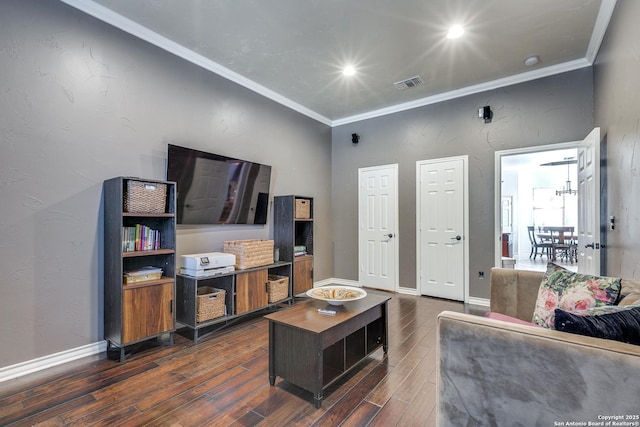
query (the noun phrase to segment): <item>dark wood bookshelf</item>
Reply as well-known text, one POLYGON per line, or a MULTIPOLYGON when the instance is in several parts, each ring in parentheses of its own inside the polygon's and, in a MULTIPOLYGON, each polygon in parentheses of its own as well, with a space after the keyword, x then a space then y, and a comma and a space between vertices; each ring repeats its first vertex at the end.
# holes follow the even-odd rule
POLYGON ((279 249, 280 260, 293 263, 292 287, 294 295, 300 295, 313 287, 313 262, 314 206, 313 197, 294 195, 274 196, 274 246, 279 249), (296 214, 296 201, 307 201, 309 205, 309 218, 302 218, 296 214), (294 246, 306 246, 306 251, 305 255, 296 255, 294 246))
MULTIPOLYGON (((176 246, 175 183, 130 177, 117 177, 104 181, 104 337, 108 344, 108 355, 113 356, 117 354, 120 361, 124 361, 130 350, 144 341, 155 339, 159 343, 172 345, 175 331, 175 268, 176 246), (131 227, 138 224, 158 231, 160 249, 123 252, 123 227, 131 227), (164 275, 159 279, 126 284, 122 276, 128 271, 137 270, 147 266, 159 267, 164 275), (150 197, 146 199, 132 199, 128 191, 130 184, 132 188, 141 182, 160 189, 165 186, 166 192, 163 210, 158 203, 162 203, 162 197, 150 197), (125 211, 125 200, 131 205, 133 201, 152 201, 147 204, 161 212, 149 213, 145 212, 139 213, 125 211)), ((134 196, 145 197, 148 193, 141 193, 134 196)))

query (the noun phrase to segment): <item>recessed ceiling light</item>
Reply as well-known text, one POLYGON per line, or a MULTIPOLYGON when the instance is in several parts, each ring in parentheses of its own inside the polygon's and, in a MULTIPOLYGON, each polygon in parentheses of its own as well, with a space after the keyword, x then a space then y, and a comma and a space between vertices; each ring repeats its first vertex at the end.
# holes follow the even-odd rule
POLYGON ((540 59, 537 55, 533 55, 528 57, 524 60, 524 64, 527 66, 533 66, 539 63, 540 59))
POLYGON ((450 39, 454 39, 458 38, 464 34, 464 30, 462 26, 458 25, 454 25, 454 26, 450 28, 449 32, 447 34, 447 38, 450 39))
POLYGON ((354 67, 349 65, 350 66, 346 66, 343 70, 343 75, 348 76, 353 76, 356 72, 355 68, 354 67))

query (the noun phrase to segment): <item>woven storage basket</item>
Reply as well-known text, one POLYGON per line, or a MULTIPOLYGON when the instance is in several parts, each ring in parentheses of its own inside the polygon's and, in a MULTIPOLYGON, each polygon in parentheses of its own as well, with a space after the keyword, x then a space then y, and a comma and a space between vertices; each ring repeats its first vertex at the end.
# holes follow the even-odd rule
POLYGON ((197 306, 196 321, 201 322, 223 316, 225 315, 225 290, 218 289, 211 287, 204 286, 197 289, 197 306))
POLYGON ((269 275, 268 280, 268 299, 269 303, 271 303, 284 299, 288 297, 288 290, 289 278, 285 276, 269 275))
POLYGON ((132 180, 128 180, 124 196, 124 211, 132 213, 165 213, 167 184, 145 182, 132 180))
POLYGON ((310 219, 310 206, 311 204, 309 199, 295 199, 295 219, 310 219))
POLYGON ((236 255, 236 261, 235 268, 240 270, 255 267, 272 264, 274 261, 274 240, 237 240, 233 241, 224 241, 224 253, 230 253, 236 255))

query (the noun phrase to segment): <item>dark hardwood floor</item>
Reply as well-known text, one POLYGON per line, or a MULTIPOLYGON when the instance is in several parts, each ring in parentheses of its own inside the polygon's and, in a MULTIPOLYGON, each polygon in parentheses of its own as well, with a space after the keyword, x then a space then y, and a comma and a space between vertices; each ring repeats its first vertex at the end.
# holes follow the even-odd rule
POLYGON ((258 317, 204 338, 197 344, 177 334, 173 346, 156 346, 133 354, 123 363, 108 359, 105 354, 86 358, 0 384, 0 426, 84 426, 91 425, 114 426, 339 426, 435 426, 436 315, 444 310, 474 312, 461 303, 443 300, 394 294, 389 303, 389 350, 385 358, 381 348, 329 390, 320 409, 314 407, 312 394, 289 384, 279 378, 272 388, 268 380, 268 321, 258 317))

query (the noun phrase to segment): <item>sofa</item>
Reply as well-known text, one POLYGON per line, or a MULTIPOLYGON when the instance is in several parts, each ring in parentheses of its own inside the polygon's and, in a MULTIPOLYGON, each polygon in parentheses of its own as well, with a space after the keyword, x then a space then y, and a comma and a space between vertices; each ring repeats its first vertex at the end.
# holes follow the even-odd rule
MULTIPOLYGON (((558 331, 524 323, 531 321, 544 272, 493 268, 490 277, 491 292, 490 312, 512 317, 516 321, 507 321, 470 314, 445 311, 438 316, 437 367, 437 423, 438 427, 459 426, 505 426, 640 425, 640 345, 558 331)), ((620 304, 640 304, 640 281, 622 279, 620 304)))

